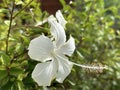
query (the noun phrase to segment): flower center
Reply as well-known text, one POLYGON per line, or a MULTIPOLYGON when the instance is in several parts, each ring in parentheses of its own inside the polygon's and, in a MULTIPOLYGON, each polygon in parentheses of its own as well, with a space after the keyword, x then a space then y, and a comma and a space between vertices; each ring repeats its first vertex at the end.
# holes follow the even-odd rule
POLYGON ((54 50, 50 53, 52 57, 56 56, 56 50, 54 50))

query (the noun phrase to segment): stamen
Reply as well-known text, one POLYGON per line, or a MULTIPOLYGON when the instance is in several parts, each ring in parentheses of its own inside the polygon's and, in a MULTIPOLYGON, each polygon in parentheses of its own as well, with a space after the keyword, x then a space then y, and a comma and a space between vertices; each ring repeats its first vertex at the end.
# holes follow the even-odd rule
POLYGON ((72 62, 73 64, 82 68, 90 72, 102 73, 104 69, 107 69, 107 66, 104 66, 100 63, 94 63, 87 65, 79 64, 72 62))

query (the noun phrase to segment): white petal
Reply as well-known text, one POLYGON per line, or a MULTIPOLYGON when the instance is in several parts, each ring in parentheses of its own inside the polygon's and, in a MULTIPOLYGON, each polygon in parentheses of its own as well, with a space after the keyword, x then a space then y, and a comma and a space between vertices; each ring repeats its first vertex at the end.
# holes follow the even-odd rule
POLYGON ((58 49, 57 52, 62 53, 60 54, 64 54, 70 56, 72 55, 75 49, 75 42, 72 36, 70 36, 70 39, 62 46, 60 46, 62 47, 58 49))
POLYGON ((32 78, 33 78, 35 82, 38 82, 36 83, 40 86, 50 86, 51 82, 55 77, 57 70, 57 63, 54 61, 48 61, 50 62, 45 62, 37 64, 33 72, 32 73, 32 78))
POLYGON ((61 83, 63 82, 66 77, 70 74, 73 64, 69 61, 68 61, 67 57, 63 56, 57 56, 58 66, 58 72, 56 78, 57 81, 61 83))
POLYGON ((59 9, 56 13, 56 17, 59 23, 60 23, 64 28, 67 22, 64 18, 60 10, 59 9))
POLYGON ((45 61, 50 59, 50 54, 53 49, 53 44, 49 38, 43 35, 40 36, 36 38, 31 41, 28 50, 29 48, 28 54, 30 57, 31 58, 38 61, 45 61))
POLYGON ((55 39, 56 45, 58 47, 63 44, 66 40, 66 37, 64 29, 56 20, 52 14, 48 19, 48 21, 51 26, 50 28, 51 32, 51 33, 55 39))

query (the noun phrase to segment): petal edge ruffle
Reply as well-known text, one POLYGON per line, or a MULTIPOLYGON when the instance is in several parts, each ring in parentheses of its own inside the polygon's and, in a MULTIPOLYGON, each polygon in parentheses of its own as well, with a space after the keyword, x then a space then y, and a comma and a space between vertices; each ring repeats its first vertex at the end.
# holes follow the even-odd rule
POLYGON ((70 38, 66 43, 65 41, 65 44, 60 47, 57 51, 58 52, 62 54, 64 54, 70 56, 72 55, 75 49, 75 42, 73 37, 71 35, 70 38))

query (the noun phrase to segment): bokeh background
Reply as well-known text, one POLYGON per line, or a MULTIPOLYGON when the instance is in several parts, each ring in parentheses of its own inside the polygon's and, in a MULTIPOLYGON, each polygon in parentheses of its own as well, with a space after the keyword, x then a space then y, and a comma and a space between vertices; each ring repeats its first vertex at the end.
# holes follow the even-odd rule
POLYGON ((69 0, 12 0, 0 0, 0 90, 120 90, 120 1, 118 0, 74 0, 69 2, 69 0), (63 15, 67 21, 66 29, 65 29, 68 39, 71 34, 75 39, 76 45, 76 49, 70 60, 77 63, 85 65, 93 65, 93 63, 98 64, 106 65, 108 68, 101 73, 95 70, 86 70, 82 68, 75 66, 73 68, 70 75, 68 76, 62 84, 59 83, 54 80, 51 86, 47 87, 40 87, 33 81, 31 77, 31 73, 35 66, 38 62, 31 60, 27 54, 27 50, 30 40, 42 34, 43 33, 48 36, 50 35, 49 26, 46 20, 49 15, 54 14, 60 8, 63 14, 63 15))

